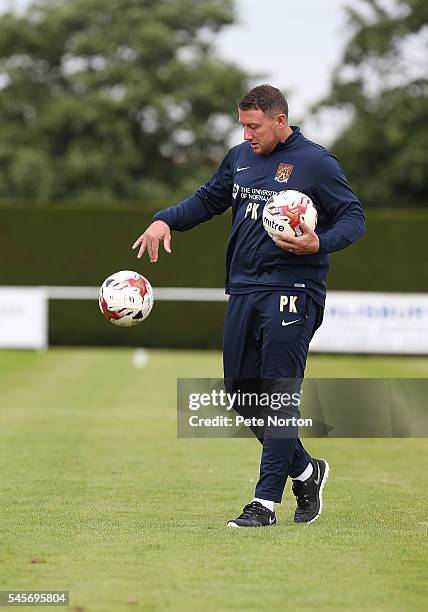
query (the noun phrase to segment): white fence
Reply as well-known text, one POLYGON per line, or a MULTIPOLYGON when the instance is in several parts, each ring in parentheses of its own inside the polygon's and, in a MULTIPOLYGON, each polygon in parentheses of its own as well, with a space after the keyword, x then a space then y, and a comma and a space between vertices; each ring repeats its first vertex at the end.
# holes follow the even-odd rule
MULTIPOLYGON (((350 292, 332 292, 328 292, 324 322, 311 343, 311 350, 315 352, 406 354, 428 354, 428 294, 417 294, 350 292)), ((97 300, 98 287, 48 287, 0 287, 0 348, 46 348, 48 344, 48 302, 55 299, 80 300, 97 300)), ((227 299, 222 288, 154 288, 155 301, 169 300, 180 301, 214 301, 223 302, 227 299)))
POLYGON ((321 352, 352 353, 417 354, 428 354, 428 294, 416 294, 353 292, 329 292, 327 296, 324 323, 316 333, 311 345, 311 350, 321 352))
POLYGON ((46 291, 41 287, 0 287, 0 348, 31 348, 42 349, 46 347, 48 342, 48 300, 46 291))

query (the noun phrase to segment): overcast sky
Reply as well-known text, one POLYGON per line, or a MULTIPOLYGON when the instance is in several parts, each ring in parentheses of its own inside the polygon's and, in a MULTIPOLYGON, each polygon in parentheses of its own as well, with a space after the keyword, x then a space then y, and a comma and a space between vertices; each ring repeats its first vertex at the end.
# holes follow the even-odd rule
MULTIPOLYGON (((238 23, 225 29, 218 37, 217 44, 220 53, 226 58, 231 59, 253 73, 260 73, 260 77, 254 83, 267 82, 280 88, 289 100, 291 124, 308 115, 308 107, 328 92, 331 72, 338 62, 348 35, 344 7, 353 0, 305 0, 301 1, 279 0, 236 0, 238 23)), ((304 121, 305 136, 324 144, 329 144, 341 126, 338 115, 325 122, 304 121)), ((14 7, 22 8, 28 4, 29 0, 0 0, 0 11, 14 7)), ((237 131, 233 138, 239 143, 241 133, 237 131)))
MULTIPOLYGON (((237 62, 249 70, 263 75, 257 82, 267 82, 281 89, 289 100, 291 124, 308 115, 308 109, 310 105, 328 93, 331 73, 341 58, 341 54, 348 35, 346 24, 345 6, 350 5, 350 0, 305 0, 301 2, 286 0, 236 0, 239 23, 226 29, 218 38, 218 47, 222 55, 237 62)), ((338 117, 331 117, 328 123, 322 125, 309 120, 304 123, 305 135, 324 144, 329 144, 342 123, 338 117)))

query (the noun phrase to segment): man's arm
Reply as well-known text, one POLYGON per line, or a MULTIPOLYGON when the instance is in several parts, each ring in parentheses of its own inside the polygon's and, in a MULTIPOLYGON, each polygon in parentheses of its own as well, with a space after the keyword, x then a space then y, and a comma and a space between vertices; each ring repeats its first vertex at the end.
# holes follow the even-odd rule
POLYGON ((177 205, 165 209, 155 214, 153 222, 141 236, 137 239, 132 248, 140 247, 137 257, 140 258, 147 249, 151 262, 156 262, 158 257, 159 240, 163 240, 165 251, 171 252, 170 243, 171 239, 170 230, 185 231, 224 212, 232 204, 232 195, 233 179, 231 161, 231 153, 230 150, 217 170, 210 180, 197 190, 194 194, 177 205))
POLYGON ((329 253, 343 249, 353 243, 363 235, 365 228, 365 216, 359 200, 350 186, 337 159, 331 155, 326 155, 321 158, 318 168, 315 189, 318 200, 331 216, 331 228, 319 235, 319 253, 329 253))

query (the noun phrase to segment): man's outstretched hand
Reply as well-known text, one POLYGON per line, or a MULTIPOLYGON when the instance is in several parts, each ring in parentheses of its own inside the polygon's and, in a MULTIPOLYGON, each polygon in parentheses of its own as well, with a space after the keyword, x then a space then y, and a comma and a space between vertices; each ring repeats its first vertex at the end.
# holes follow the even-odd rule
POLYGON ((302 235, 298 237, 288 235, 284 232, 279 233, 273 237, 273 240, 277 246, 297 255, 304 255, 318 252, 319 248, 319 239, 316 233, 312 230, 303 222, 299 224, 302 231, 302 235))
POLYGON ((169 226, 164 221, 158 220, 152 223, 147 229, 135 242, 132 247, 133 250, 140 246, 137 256, 137 258, 141 258, 147 248, 148 254, 151 262, 154 263, 158 261, 159 241, 163 241, 164 248, 166 252, 171 253, 171 235, 169 226))

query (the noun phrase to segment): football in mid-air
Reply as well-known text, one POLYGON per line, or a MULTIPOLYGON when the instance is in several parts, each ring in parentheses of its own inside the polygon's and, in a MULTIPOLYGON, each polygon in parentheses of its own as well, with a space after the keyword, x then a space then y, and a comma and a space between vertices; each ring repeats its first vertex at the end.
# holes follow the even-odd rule
POLYGON ((272 239, 277 233, 284 232, 293 236, 300 236, 302 233, 299 223, 304 222, 310 229, 314 230, 317 222, 317 211, 311 199, 303 193, 293 190, 285 190, 272 195, 266 203, 263 212, 263 226, 272 239))
POLYGON ((99 303, 100 309, 104 317, 116 326, 127 327, 134 326, 140 323, 146 319, 150 313, 154 301, 152 288, 148 280, 137 272, 124 270, 117 272, 111 275, 105 280, 101 286, 99 294, 99 303))

